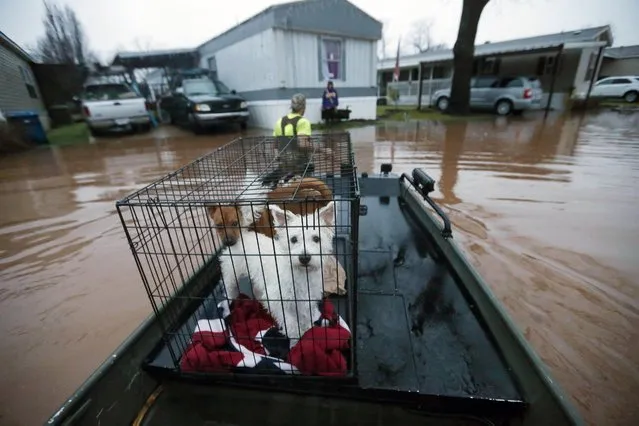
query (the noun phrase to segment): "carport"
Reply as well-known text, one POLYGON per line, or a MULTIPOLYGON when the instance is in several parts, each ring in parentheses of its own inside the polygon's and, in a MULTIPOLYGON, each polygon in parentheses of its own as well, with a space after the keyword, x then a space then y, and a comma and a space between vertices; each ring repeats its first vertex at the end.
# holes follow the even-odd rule
MULTIPOLYGON (((605 41, 581 42, 574 42, 570 43, 562 42, 523 46, 515 41, 499 43, 498 48, 491 49, 491 45, 482 45, 480 49, 476 49, 473 67, 475 68, 478 62, 489 57, 499 61, 503 58, 518 56, 533 56, 545 55, 554 57, 548 93, 548 99, 544 108, 546 117, 551 108, 560 63, 560 59, 565 52, 571 50, 581 50, 595 47, 598 51, 595 68, 598 70, 603 50, 609 43, 605 41)), ((433 80, 433 65, 450 64, 453 59, 453 53, 450 49, 429 57, 427 61, 419 61, 418 74, 418 109, 422 107, 423 82, 427 79, 433 80), (430 73, 427 77, 426 69, 430 69, 430 73)), ((589 83, 588 96, 595 80, 594 76, 589 83)))
POLYGON ((118 52, 112 62, 112 66, 119 66, 124 67, 135 82, 135 76, 134 71, 140 69, 162 69, 165 76, 170 77, 169 69, 185 69, 196 68, 199 64, 199 54, 196 48, 191 49, 182 49, 160 50, 141 52, 118 52))

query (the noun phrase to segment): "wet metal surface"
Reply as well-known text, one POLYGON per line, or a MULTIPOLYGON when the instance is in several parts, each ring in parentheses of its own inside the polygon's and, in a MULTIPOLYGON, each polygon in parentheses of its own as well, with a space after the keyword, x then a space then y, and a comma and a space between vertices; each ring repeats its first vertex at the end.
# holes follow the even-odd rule
POLYGON ((423 395, 435 395, 516 400, 520 398, 510 375, 486 332, 482 328, 449 271, 441 261, 432 257, 434 251, 428 244, 427 235, 414 222, 408 211, 399 207, 399 185, 396 180, 395 189, 386 193, 386 197, 367 196, 367 180, 362 180, 362 203, 368 206, 368 213, 360 219, 360 255, 357 333, 357 349, 359 384, 364 388, 388 389, 417 392, 423 395), (392 228, 379 227, 383 223, 393 223, 392 228))
MULTIPOLYGON (((438 182, 437 198, 453 220, 453 234, 483 276, 591 425, 627 425, 638 418, 639 370, 639 256, 635 250, 639 229, 634 220, 639 202, 636 183, 639 177, 639 116, 610 112, 581 118, 552 118, 545 124, 533 118, 457 123, 396 123, 351 130, 360 171, 378 171, 381 163, 392 162, 397 173, 423 166, 438 182)), ((151 311, 115 212, 113 201, 229 140, 235 133, 183 138, 170 131, 159 139, 111 138, 80 146, 37 150, 0 159, 0 362, 0 424, 30 425, 42 422, 151 311)), ((410 326, 426 334, 436 332, 428 326, 455 308, 444 303, 431 313, 417 311, 410 326)), ((444 297, 434 281, 431 294, 414 295, 416 304, 423 298, 444 297)), ((399 251, 390 251, 389 257, 394 261, 399 251)), ((403 262, 417 260, 408 253, 403 262)))

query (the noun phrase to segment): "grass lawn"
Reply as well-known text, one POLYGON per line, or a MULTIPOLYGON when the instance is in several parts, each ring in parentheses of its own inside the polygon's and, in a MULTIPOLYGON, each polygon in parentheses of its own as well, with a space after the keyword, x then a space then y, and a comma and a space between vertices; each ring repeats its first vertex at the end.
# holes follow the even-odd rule
POLYGON ((428 108, 417 110, 416 106, 400 106, 387 105, 383 106, 377 106, 377 116, 378 120, 391 121, 404 121, 405 119, 414 120, 427 120, 451 122, 452 121, 461 121, 480 120, 494 118, 494 115, 485 113, 481 114, 474 113, 466 116, 455 116, 444 114, 436 110, 428 108))
POLYGON ((635 102, 636 103, 629 103, 623 100, 609 99, 605 99, 607 100, 602 100, 599 104, 600 106, 607 107, 635 107, 639 106, 639 103, 635 102))
POLYGON ((50 130, 47 135, 51 145, 70 145, 90 142, 89 141, 89 132, 85 123, 81 122, 53 129, 50 130))

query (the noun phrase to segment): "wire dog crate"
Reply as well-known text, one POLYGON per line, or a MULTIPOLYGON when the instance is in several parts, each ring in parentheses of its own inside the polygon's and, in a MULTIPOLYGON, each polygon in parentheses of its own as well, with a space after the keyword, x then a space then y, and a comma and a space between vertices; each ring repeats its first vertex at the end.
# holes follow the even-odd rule
POLYGON ((180 377, 245 380, 258 377, 307 379, 320 377, 353 378, 355 367, 354 349, 357 248, 360 195, 349 133, 333 133, 303 139, 262 137, 238 138, 117 202, 117 209, 142 280, 164 338, 144 362, 147 370, 180 377))

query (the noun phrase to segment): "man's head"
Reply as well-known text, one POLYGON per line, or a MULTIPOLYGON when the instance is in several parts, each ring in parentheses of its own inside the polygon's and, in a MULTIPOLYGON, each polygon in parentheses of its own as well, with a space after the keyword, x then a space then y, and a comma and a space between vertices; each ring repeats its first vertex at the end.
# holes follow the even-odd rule
POLYGON ((298 114, 303 115, 305 111, 306 105, 306 98, 304 94, 298 93, 291 98, 291 108, 292 112, 298 114))
POLYGON ((328 81, 327 86, 328 89, 333 89, 334 87, 333 83, 332 81, 328 81))

